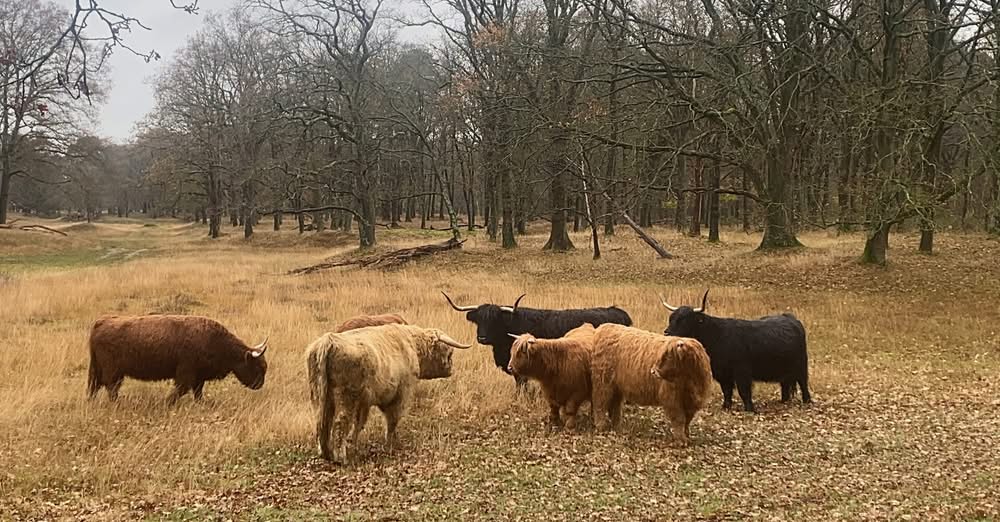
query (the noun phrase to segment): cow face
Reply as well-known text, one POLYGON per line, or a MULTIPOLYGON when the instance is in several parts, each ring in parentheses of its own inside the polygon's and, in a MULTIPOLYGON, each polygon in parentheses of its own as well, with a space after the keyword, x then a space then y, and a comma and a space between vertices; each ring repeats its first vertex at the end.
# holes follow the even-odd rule
POLYGON ((452 366, 453 348, 466 349, 472 346, 459 343, 443 332, 436 329, 427 330, 429 337, 429 345, 418 354, 420 379, 433 379, 450 377, 452 373, 452 366))
POLYGON ((477 325, 477 341, 481 344, 493 346, 499 346, 509 345, 508 333, 512 332, 511 326, 516 316, 519 303, 526 294, 523 294, 515 300, 514 305, 511 307, 488 304, 461 306, 456 305, 447 294, 441 292, 454 310, 461 312, 466 312, 466 319, 477 325))
POLYGON ((477 328, 477 340, 480 344, 487 345, 494 345, 504 341, 508 341, 507 333, 511 332, 510 325, 516 312, 509 312, 502 310, 500 306, 491 304, 484 304, 479 306, 474 310, 467 313, 466 318, 469 322, 476 324, 477 328))
POLYGON ((258 390, 263 386, 267 369, 267 364, 264 354, 267 349, 267 339, 265 341, 254 347, 246 351, 241 362, 234 367, 233 372, 239 381, 250 389, 258 390))
POLYGON ((705 325, 708 290, 706 290, 702 300, 701 306, 697 308, 692 308, 688 306, 675 307, 670 305, 661 297, 661 302, 664 307, 672 312, 669 318, 668 325, 664 333, 669 336, 688 337, 697 339, 701 338, 700 334, 705 325))
POLYGON ((697 311, 690 307, 684 306, 678 308, 670 315, 668 325, 664 333, 669 336, 686 337, 698 339, 704 326, 706 316, 703 312, 697 311))
POLYGON ((508 364, 507 371, 515 376, 526 376, 530 371, 530 367, 532 360, 532 356, 533 346, 536 339, 529 334, 525 334, 518 336, 510 335, 515 338, 512 348, 510 360, 508 364))

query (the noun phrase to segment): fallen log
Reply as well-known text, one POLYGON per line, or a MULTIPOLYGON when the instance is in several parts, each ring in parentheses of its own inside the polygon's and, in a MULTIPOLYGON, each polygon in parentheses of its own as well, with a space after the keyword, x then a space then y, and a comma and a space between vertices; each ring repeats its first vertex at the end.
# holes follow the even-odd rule
POLYGON ((460 248, 465 240, 458 241, 452 238, 442 243, 431 244, 397 250, 385 253, 349 259, 333 260, 289 271, 287 275, 295 275, 308 274, 332 268, 347 266, 359 266, 363 268, 368 268, 372 267, 384 269, 395 268, 415 259, 438 253, 460 248))
POLYGON ((29 225, 13 226, 11 222, 7 224, 0 224, 0 229, 11 230, 18 230, 32 232, 43 232, 52 233, 64 236, 69 236, 65 232, 47 227, 43 225, 29 225))

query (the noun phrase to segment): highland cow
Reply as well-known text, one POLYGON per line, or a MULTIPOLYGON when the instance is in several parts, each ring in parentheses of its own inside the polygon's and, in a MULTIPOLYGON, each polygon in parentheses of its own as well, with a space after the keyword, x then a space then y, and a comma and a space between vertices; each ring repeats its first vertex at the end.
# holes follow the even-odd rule
MULTIPOLYGON (((628 313, 616 307, 557 310, 522 308, 518 306, 524 295, 519 296, 512 307, 489 304, 457 306, 448 295, 441 292, 453 309, 460 312, 467 312, 466 319, 477 325, 477 339, 480 344, 491 346, 496 366, 507 373, 511 354, 512 340, 510 334, 518 335, 528 333, 538 338, 553 339, 561 337, 571 330, 587 323, 597 326, 606 323, 614 323, 630 326, 632 321, 628 313)), ((515 381, 521 388, 527 382, 523 379, 515 377, 515 381)))
POLYGON ((223 379, 231 373, 246 387, 256 390, 263 387, 267 366, 264 354, 267 347, 267 340, 253 347, 248 346, 219 323, 207 317, 168 315, 150 315, 146 316, 103 316, 94 323, 89 339, 90 363, 88 382, 88 397, 93 398, 102 387, 106 387, 110 400, 116 400, 125 376, 144 381, 174 380, 174 387, 167 400, 172 404, 191 390, 196 400, 202 399, 204 382, 223 379))
POLYGON ((713 317, 705 313, 708 291, 705 291, 700 308, 674 307, 661 300, 662 305, 672 312, 664 334, 696 338, 703 344, 710 358, 713 377, 720 385, 723 395, 723 409, 731 408, 734 383, 744 404, 745 411, 756 411, 752 399, 752 385, 753 381, 781 383, 781 402, 788 402, 799 385, 803 404, 812 402, 808 384, 808 359, 805 330, 801 322, 791 314, 764 317, 758 320, 745 320, 713 317))
POLYGON ((322 458, 339 463, 346 463, 348 435, 353 446, 364 427, 371 407, 378 406, 386 418, 386 443, 391 448, 395 445, 398 424, 414 392, 417 380, 444 378, 451 376, 453 348, 469 348, 439 330, 406 325, 391 324, 364 328, 341 333, 327 333, 312 342, 307 349, 307 367, 312 405, 317 409, 317 437, 322 458))
POLYGON ((595 329, 591 323, 586 324, 569 331, 566 335, 558 339, 538 339, 530 334, 515 336, 508 369, 513 376, 538 380, 550 407, 549 423, 554 427, 562 426, 561 412, 565 417, 565 427, 572 430, 575 426, 577 411, 582 404, 591 400, 590 356, 595 329))
POLYGON ((400 324, 404 325, 408 324, 406 320, 397 314, 382 314, 378 315, 361 315, 353 317, 345 321, 334 330, 335 333, 342 333, 351 330, 373 326, 379 326, 389 324, 400 324))
POLYGON ((603 415, 607 414, 613 429, 620 425, 622 401, 641 406, 659 405, 670 420, 675 443, 687 445, 690 432, 690 424, 696 413, 704 406, 710 389, 711 375, 708 356, 699 342, 689 338, 669 337, 615 324, 605 324, 596 329, 591 363, 592 395, 595 424, 600 430, 606 427, 603 415))

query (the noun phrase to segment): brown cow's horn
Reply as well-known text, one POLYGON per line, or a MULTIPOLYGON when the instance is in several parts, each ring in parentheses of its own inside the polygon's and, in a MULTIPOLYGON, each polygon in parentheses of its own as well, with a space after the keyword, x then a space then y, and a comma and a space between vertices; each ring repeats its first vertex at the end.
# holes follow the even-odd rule
POLYGON ((702 311, 703 313, 706 308, 707 302, 707 298, 709 291, 710 290, 706 290, 705 294, 703 296, 702 303, 701 307, 694 309, 694 312, 701 313, 702 311))
POLYGON ((448 345, 454 348, 463 349, 467 349, 472 347, 472 344, 468 344, 468 345, 460 343, 441 331, 438 336, 438 340, 443 343, 448 345))
POLYGON ((660 300, 662 305, 667 309, 672 312, 676 311, 679 308, 670 305, 666 302, 662 295, 659 295, 660 300))
POLYGON ((471 306, 457 306, 452 300, 446 293, 442 291, 442 293, 448 302, 454 310, 461 312, 466 312, 474 310, 478 307, 473 305, 471 306))
POLYGON ((254 347, 251 352, 251 355, 255 358, 262 356, 266 352, 267 348, 267 343, 270 336, 267 336, 264 341, 254 347))
POLYGON ((518 305, 522 298, 526 296, 526 294, 522 294, 522 295, 518 297, 515 301, 513 306, 511 307, 500 307, 501 310, 507 312, 513 313, 516 312, 518 305))
POLYGON ((516 339, 520 337, 520 335, 511 333, 508 332, 508 335, 513 338, 516 339))

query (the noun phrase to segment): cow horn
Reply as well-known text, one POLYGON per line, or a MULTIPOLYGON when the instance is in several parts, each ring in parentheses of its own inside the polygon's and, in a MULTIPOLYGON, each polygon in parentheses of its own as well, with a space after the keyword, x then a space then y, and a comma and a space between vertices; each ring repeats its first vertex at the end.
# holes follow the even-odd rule
POLYGON ((708 288, 703 296, 702 303, 701 307, 694 309, 694 312, 699 313, 703 312, 706 308, 707 302, 707 297, 709 292, 708 288))
POLYGON ((676 311, 679 308, 670 305, 666 302, 661 293, 659 296, 662 305, 667 309, 672 312, 676 311))
POLYGON ((467 306, 459 306, 455 305, 451 298, 444 292, 442 290, 441 294, 442 293, 448 302, 454 310, 461 312, 466 312, 474 310, 478 307, 473 305, 467 306))
POLYGON ((513 313, 516 312, 518 305, 522 298, 526 296, 526 294, 522 294, 522 295, 518 297, 515 301, 513 306, 511 307, 500 307, 501 310, 507 312, 513 313))
POLYGON ((520 337, 520 335, 508 332, 508 335, 512 338, 516 339, 520 337))
POLYGON ((438 340, 443 343, 448 345, 454 348, 463 349, 467 349, 472 347, 472 344, 464 344, 460 343, 441 331, 438 336, 438 340))
POLYGON ((268 335, 263 342, 253 347, 251 353, 252 357, 257 358, 261 356, 266 352, 267 348, 267 343, 269 339, 268 335))

